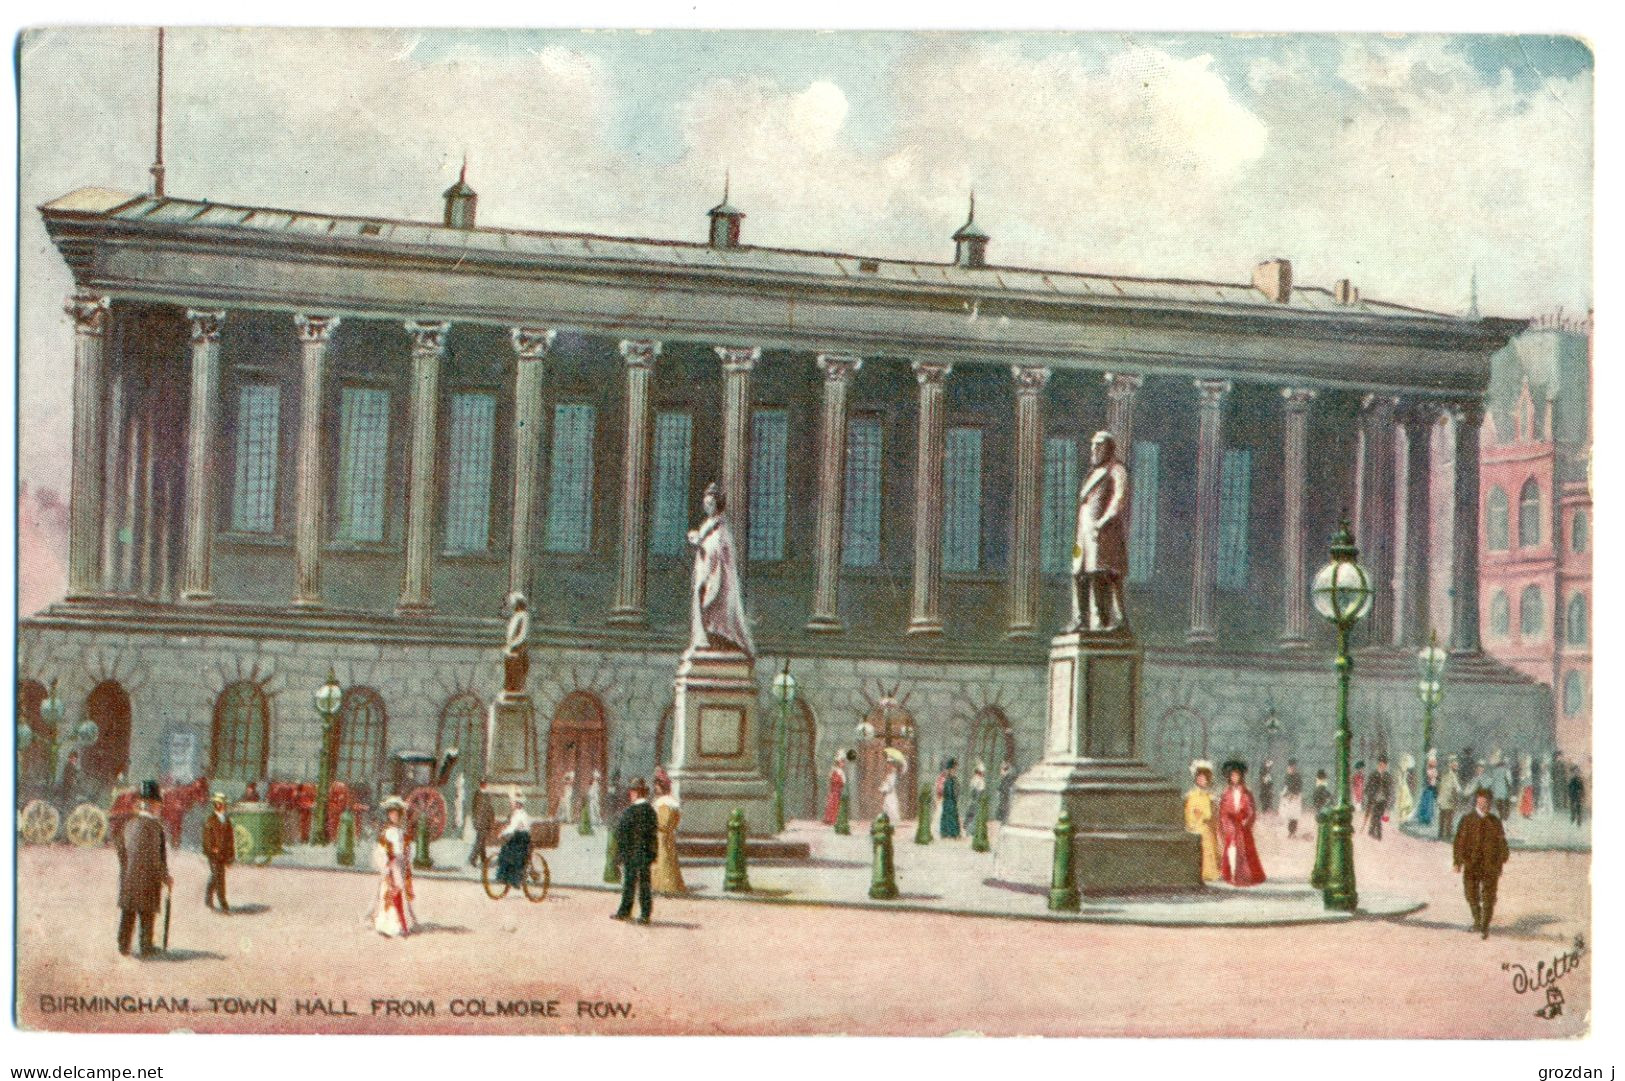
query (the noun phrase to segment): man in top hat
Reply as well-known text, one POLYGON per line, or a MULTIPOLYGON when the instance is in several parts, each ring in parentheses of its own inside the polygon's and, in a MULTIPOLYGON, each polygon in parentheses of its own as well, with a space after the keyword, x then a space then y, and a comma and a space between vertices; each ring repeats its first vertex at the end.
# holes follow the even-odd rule
POLYGON ((140 955, 147 956, 157 952, 152 940, 164 887, 174 885, 167 868, 167 841, 163 825, 158 816, 161 798, 157 781, 148 780, 141 784, 137 814, 124 826, 117 848, 120 867, 119 903, 121 913, 118 934, 118 946, 121 954, 129 955, 132 935, 138 921, 140 926, 140 955))
POLYGON ((223 792, 214 792, 212 799, 212 811, 205 820, 203 831, 203 851, 209 865, 210 873, 205 894, 206 906, 213 908, 217 896, 221 913, 230 914, 226 891, 226 869, 235 859, 235 843, 234 830, 227 811, 227 798, 223 792))
POLYGON ((652 921, 652 890, 651 867, 656 858, 658 814, 648 800, 649 788, 642 778, 635 778, 629 786, 630 805, 621 814, 615 826, 617 861, 623 867, 621 904, 612 918, 622 920, 630 919, 635 893, 640 907, 639 922, 646 925, 652 921))
POLYGON ((1492 790, 1480 787, 1474 794, 1474 809, 1463 817, 1455 835, 1453 849, 1453 868, 1462 874, 1465 893, 1474 919, 1473 929, 1487 939, 1496 899, 1498 882, 1503 867, 1509 857, 1509 849, 1501 821, 1491 812, 1492 790))
POLYGON ((1365 788, 1365 806, 1368 825, 1368 835, 1377 840, 1381 840, 1383 835, 1383 822, 1393 795, 1393 780, 1388 768, 1388 761, 1385 756, 1379 756, 1376 772, 1368 776, 1365 788))

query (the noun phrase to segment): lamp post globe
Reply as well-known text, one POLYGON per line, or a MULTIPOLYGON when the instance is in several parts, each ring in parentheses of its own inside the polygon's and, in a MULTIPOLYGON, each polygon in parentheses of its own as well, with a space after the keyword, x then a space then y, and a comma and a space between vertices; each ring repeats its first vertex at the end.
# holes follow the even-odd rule
POLYGON ((322 734, 319 758, 316 800, 313 810, 314 822, 313 844, 325 845, 330 841, 327 826, 333 752, 333 732, 335 721, 342 707, 343 691, 337 680, 335 671, 331 666, 326 681, 314 694, 314 705, 321 719, 322 734))
POLYGON ((773 681, 773 694, 779 706, 778 723, 775 742, 774 769, 774 815, 777 831, 782 832, 785 826, 785 793, 787 738, 790 711, 795 701, 798 687, 796 678, 789 671, 790 659, 786 657, 782 670, 773 681))
POLYGON ((1349 652, 1349 633, 1354 624, 1370 612, 1374 593, 1369 573, 1358 561, 1358 551, 1346 519, 1331 542, 1331 560, 1316 574, 1310 596, 1317 611, 1336 627, 1338 644, 1335 665, 1338 677, 1337 726, 1334 749, 1337 778, 1336 803, 1330 813, 1324 872, 1324 904, 1328 910, 1355 911, 1358 902, 1352 840, 1353 820, 1350 774, 1351 731, 1348 713, 1349 688, 1353 662, 1349 652))

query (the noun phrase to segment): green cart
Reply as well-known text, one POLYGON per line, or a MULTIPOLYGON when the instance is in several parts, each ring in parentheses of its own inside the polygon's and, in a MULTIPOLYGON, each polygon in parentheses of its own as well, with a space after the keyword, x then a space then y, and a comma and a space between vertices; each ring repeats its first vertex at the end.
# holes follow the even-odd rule
POLYGON ((273 857, 282 851, 282 814, 266 803, 238 803, 231 812, 235 842, 236 857, 239 862, 250 862, 259 866, 267 865, 273 857))

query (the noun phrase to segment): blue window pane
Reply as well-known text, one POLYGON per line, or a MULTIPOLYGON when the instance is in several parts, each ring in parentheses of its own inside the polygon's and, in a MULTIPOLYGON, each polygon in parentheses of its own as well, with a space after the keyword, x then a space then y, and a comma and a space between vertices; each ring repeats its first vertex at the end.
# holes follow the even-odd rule
POLYGON ((551 462, 551 479, 546 550, 558 553, 586 553, 590 548, 592 528, 593 443, 595 424, 594 406, 582 404, 559 404, 555 406, 551 462))
POLYGON ((463 393, 452 396, 450 418, 446 521, 446 549, 452 552, 483 552, 489 547, 492 450, 495 407, 495 397, 482 393, 463 393))
POLYGON ((845 495, 843 529, 843 565, 850 567, 871 567, 879 564, 881 551, 882 428, 879 421, 871 418, 857 418, 848 423, 845 495))
POLYGON ((389 426, 390 394, 385 389, 346 387, 341 394, 340 453, 337 536, 343 540, 359 542, 376 542, 384 539, 385 500, 389 426))
POLYGON ((951 428, 947 433, 944 471, 945 511, 943 535, 943 565, 946 572, 976 572, 980 566, 982 432, 976 428, 951 428))
POLYGON ((786 503, 786 470, 788 415, 784 409, 756 410, 753 417, 749 520, 749 559, 776 561, 784 558, 786 503))
POLYGON ((1069 574, 1071 565, 1071 550, 1075 542, 1076 507, 1079 483, 1077 443, 1070 438, 1053 437, 1046 440, 1045 449, 1041 528, 1041 567, 1044 574, 1069 574))
POLYGON ((1238 591, 1247 589, 1249 574, 1248 530, 1250 514, 1251 451, 1247 449, 1227 449, 1222 457, 1219 533, 1219 559, 1217 584, 1220 589, 1238 591))
POLYGON ((1133 446, 1130 477, 1131 495, 1129 530, 1129 582, 1142 583, 1151 580, 1156 562, 1159 522, 1160 444, 1136 441, 1133 446))
POLYGON ((651 549, 655 555, 681 555, 685 552, 691 463, 692 419, 687 413, 663 412, 656 416, 654 442, 654 501, 651 549))
POLYGON ((249 385, 241 388, 238 414, 235 471, 233 490, 232 529, 241 532, 269 533, 274 531, 279 441, 279 387, 266 385, 249 385))

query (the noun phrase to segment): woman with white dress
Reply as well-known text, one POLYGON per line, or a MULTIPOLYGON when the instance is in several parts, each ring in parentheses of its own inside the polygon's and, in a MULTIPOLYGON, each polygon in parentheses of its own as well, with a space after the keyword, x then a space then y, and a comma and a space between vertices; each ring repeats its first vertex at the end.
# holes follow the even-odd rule
POLYGON ((602 784, 600 771, 594 770, 592 777, 585 794, 585 803, 590 824, 595 828, 601 827, 604 822, 601 803, 602 784))
POLYGON ((881 784, 880 791, 882 798, 882 811, 893 825, 898 824, 902 819, 897 790, 900 779, 900 766, 894 761, 888 761, 885 777, 881 784))
POLYGON ((515 788, 510 793, 510 816, 500 832, 501 846, 498 858, 497 880, 517 889, 523 888, 530 855, 531 843, 530 831, 531 819, 526 810, 524 800, 515 788))
POLYGON ((379 832, 373 855, 373 866, 380 876, 373 918, 374 930, 388 937, 405 937, 418 926, 412 909, 413 891, 410 848, 402 823, 406 810, 406 803, 395 795, 383 801, 382 807, 386 815, 386 824, 379 832))

